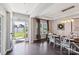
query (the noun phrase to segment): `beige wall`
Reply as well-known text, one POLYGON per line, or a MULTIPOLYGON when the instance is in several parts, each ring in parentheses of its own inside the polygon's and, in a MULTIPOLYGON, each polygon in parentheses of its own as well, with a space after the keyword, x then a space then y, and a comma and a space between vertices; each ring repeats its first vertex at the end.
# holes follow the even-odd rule
POLYGON ((32 18, 31 21, 32 19, 32 41, 34 40, 38 40, 36 39, 37 29, 37 24, 36 19, 32 18))
POLYGON ((74 25, 73 29, 73 32, 79 36, 79 19, 74 19, 73 27, 74 25))
POLYGON ((53 20, 49 20, 49 32, 51 32, 52 33, 54 28, 53 25, 53 20))

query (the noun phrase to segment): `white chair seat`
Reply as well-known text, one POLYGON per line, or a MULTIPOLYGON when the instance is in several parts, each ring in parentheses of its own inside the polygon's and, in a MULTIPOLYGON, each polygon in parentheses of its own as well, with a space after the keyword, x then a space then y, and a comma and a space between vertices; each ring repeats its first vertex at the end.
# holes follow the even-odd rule
POLYGON ((54 41, 55 43, 54 38, 48 40, 53 43, 54 41))
POLYGON ((48 38, 49 38, 49 42, 50 42, 54 43, 55 41, 55 39, 51 36, 53 35, 49 35, 48 38))
POLYGON ((60 46, 62 44, 58 43, 55 43, 55 44, 60 46))
POLYGON ((61 46, 64 47, 70 48, 70 45, 69 44, 65 44, 61 43, 61 46))

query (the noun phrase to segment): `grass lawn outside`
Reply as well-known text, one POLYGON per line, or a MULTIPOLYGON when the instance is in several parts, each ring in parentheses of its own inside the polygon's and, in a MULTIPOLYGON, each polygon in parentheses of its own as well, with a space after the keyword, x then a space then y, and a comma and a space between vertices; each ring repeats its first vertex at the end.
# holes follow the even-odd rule
POLYGON ((23 32, 15 32, 14 36, 16 37, 14 38, 25 38, 26 37, 27 39, 28 36, 29 35, 23 32))

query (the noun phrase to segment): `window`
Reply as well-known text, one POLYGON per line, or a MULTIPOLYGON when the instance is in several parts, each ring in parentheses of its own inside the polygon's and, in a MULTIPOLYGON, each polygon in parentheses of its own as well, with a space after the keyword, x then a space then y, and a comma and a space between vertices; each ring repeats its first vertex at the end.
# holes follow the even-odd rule
POLYGON ((41 20, 40 23, 40 30, 41 34, 47 34, 47 21, 43 20, 41 20))

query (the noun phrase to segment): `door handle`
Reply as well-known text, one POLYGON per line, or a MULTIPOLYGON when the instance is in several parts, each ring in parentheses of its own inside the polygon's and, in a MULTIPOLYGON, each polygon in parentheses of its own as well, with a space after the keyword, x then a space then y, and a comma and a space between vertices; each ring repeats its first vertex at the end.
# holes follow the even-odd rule
POLYGON ((9 34, 13 34, 15 33, 11 33, 9 34))
POLYGON ((9 33, 13 36, 14 36, 14 33, 9 33))

